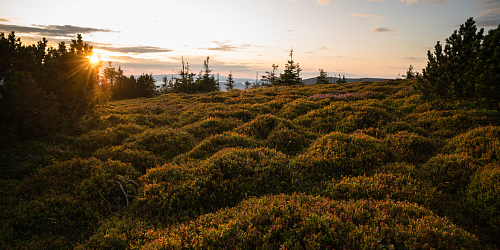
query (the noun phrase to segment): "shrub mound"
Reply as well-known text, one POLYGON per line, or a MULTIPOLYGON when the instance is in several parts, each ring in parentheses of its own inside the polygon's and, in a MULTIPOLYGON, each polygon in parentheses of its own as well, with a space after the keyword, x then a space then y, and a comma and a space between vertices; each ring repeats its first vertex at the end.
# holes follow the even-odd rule
POLYGON ((500 165, 496 163, 487 166, 482 170, 477 172, 471 179, 471 182, 467 188, 466 193, 466 198, 471 207, 473 213, 479 216, 480 220, 486 222, 496 231, 497 235, 500 234, 500 165))
POLYGON ((308 147, 314 136, 300 127, 294 124, 290 121, 283 118, 268 114, 259 116, 250 122, 243 125, 235 129, 235 132, 243 134, 265 141, 264 143, 270 147, 290 155, 293 155, 302 150, 308 147))
POLYGON ((303 154, 297 156, 296 163, 302 176, 312 181, 329 179, 333 177, 339 177, 343 175, 362 175, 375 169, 388 161, 390 157, 390 153, 386 146, 373 137, 360 133, 350 135, 338 132, 333 132, 319 139, 303 154))
POLYGON ((191 222, 163 231, 159 237, 143 247, 143 249, 259 249, 416 249, 448 248, 473 249, 477 248, 478 241, 473 235, 457 227, 446 219, 434 215, 431 211, 412 203, 404 202, 365 200, 336 201, 321 197, 293 194, 295 195, 275 195, 249 199, 232 208, 225 209, 213 214, 207 214, 191 222))
POLYGON ((250 137, 232 132, 226 132, 219 135, 215 135, 205 139, 191 150, 184 154, 178 156, 172 161, 177 162, 184 160, 195 159, 205 159, 211 156, 220 150, 227 148, 234 148, 238 147, 245 148, 254 148, 262 146, 264 144, 250 137))
POLYGON ((332 102, 329 106, 311 111, 295 119, 295 122, 303 127, 312 128, 317 132, 324 133, 328 133, 336 131, 347 133, 350 133, 360 129, 373 127, 376 128, 380 125, 384 124, 393 119, 393 115, 388 111, 373 100, 368 100, 364 101, 358 101, 353 103, 337 102, 332 102))
POLYGON ((395 156, 395 161, 403 161, 411 163, 419 163, 424 162, 430 158, 435 151, 437 147, 434 141, 425 137, 421 136, 417 134, 405 131, 401 131, 394 134, 388 134, 384 140, 388 148, 392 150, 395 156))
POLYGON ((142 132, 147 128, 131 123, 126 124, 120 124, 115 127, 108 128, 104 130, 93 130, 85 134, 78 137, 75 141, 75 145, 79 148, 92 152, 103 147, 117 145, 121 143, 131 136, 142 132))
POLYGON ((123 146, 129 148, 140 150, 146 150, 151 152, 165 160, 171 159, 178 155, 186 152, 190 150, 194 147, 196 142, 193 136, 189 133, 166 127, 162 127, 155 129, 150 129, 140 134, 138 134, 126 140, 123 146))
POLYGON ((231 130, 236 127, 242 124, 241 120, 233 118, 222 119, 210 117, 206 119, 184 127, 182 129, 187 132, 193 135, 196 140, 202 140, 207 137, 225 132, 231 130))
POLYGON ((500 127, 496 126, 489 126, 485 127, 480 127, 472 130, 464 134, 459 135, 449 140, 447 144, 444 149, 444 152, 455 153, 463 153, 472 156, 472 157, 481 161, 487 163, 500 160, 500 127))
POLYGON ((429 183, 421 182, 407 175, 379 173, 370 176, 361 176, 344 178, 338 182, 331 182, 325 189, 323 195, 333 199, 380 199, 378 200, 390 199, 398 201, 403 201, 414 202, 424 206, 428 206, 433 204, 438 201, 437 196, 436 188, 430 185, 429 183))
POLYGON ((115 161, 101 161, 94 158, 88 159, 75 159, 54 164, 40 169, 31 176, 23 180, 15 191, 18 200, 17 205, 6 211, 2 215, 4 228, 0 229, 0 241, 8 242, 21 248, 29 247, 29 245, 22 246, 12 239, 23 240, 23 244, 34 243, 37 247, 50 249, 59 246, 65 248, 71 248, 72 244, 85 238, 91 230, 97 223, 99 218, 109 215, 106 197, 110 189, 115 186, 115 182, 121 176, 127 179, 134 179, 139 173, 130 165, 115 161))
POLYGON ((182 164, 169 164, 148 170, 146 174, 141 177, 141 181, 144 185, 142 193, 137 201, 137 206, 147 218, 155 220, 172 221, 185 220, 206 212, 212 212, 220 208, 233 205, 247 197, 271 193, 278 193, 286 191, 290 176, 287 156, 272 149, 262 148, 250 149, 233 148, 220 151, 196 167, 192 165, 182 164))
POLYGON ((124 163, 130 163, 135 169, 144 174, 147 169, 160 165, 161 161, 158 157, 149 151, 145 150, 139 150, 127 148, 122 145, 117 146, 113 146, 109 148, 103 148, 94 152, 93 156, 97 158, 102 160, 106 160, 111 159, 120 161, 124 163))
POLYGON ((470 183, 471 176, 475 173, 478 168, 472 157, 465 154, 453 154, 449 155, 445 154, 439 154, 423 164, 418 170, 420 176, 425 179, 431 182, 442 191, 446 193, 455 194, 465 190, 466 186, 470 183))

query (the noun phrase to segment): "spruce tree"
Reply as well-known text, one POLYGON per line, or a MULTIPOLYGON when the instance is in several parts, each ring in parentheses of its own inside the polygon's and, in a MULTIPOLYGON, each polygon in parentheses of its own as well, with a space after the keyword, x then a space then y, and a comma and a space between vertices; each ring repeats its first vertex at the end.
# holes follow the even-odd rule
POLYGON ((274 64, 272 66, 272 71, 265 71, 265 74, 267 75, 262 75, 262 85, 265 86, 276 86, 278 83, 279 78, 278 77, 276 73, 277 70, 279 66, 274 64))
POLYGON ((320 73, 319 71, 319 76, 317 77, 316 84, 328 84, 329 82, 327 76, 327 71, 326 73, 323 69, 319 69, 320 73))
POLYGON ((226 90, 231 91, 229 90, 233 90, 235 86, 235 82, 232 75, 232 71, 230 71, 230 72, 227 79, 225 84, 226 86, 226 90))
POLYGON ((280 77, 277 82, 277 85, 283 85, 288 86, 295 85, 299 85, 303 84, 302 80, 300 76, 300 73, 302 70, 299 65, 299 64, 294 63, 293 58, 293 49, 291 49, 290 54, 290 59, 286 65, 285 64, 285 69, 283 74, 280 74, 280 77))

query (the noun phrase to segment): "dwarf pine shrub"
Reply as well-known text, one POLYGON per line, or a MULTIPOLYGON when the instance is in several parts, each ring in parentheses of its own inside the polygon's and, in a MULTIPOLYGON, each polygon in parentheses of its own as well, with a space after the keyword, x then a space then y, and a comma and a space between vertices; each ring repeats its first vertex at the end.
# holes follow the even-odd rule
POLYGON ((197 122, 193 124, 183 127, 182 130, 187 132, 193 135, 196 140, 202 140, 209 136, 219 134, 231 130, 236 127, 242 124, 241 120, 233 118, 222 119, 209 117, 209 118, 197 122))
POLYGON ((423 162, 430 158, 437 148, 436 143, 432 140, 422 136, 412 133, 405 131, 400 131, 395 134, 391 134, 387 135, 384 141, 388 147, 393 152, 395 157, 395 161, 405 161, 411 163, 418 163, 423 162))
POLYGON ((480 127, 472 130, 468 132, 457 136, 449 140, 442 151, 452 153, 463 153, 471 156, 476 159, 487 163, 500 160, 500 127, 496 126, 487 126, 485 127, 480 127))

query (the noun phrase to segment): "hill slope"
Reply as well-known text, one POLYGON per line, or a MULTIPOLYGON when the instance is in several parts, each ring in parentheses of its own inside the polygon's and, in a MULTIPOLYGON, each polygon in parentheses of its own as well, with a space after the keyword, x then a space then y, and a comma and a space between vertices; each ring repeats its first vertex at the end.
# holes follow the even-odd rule
POLYGON ((95 249, 264 248, 268 249, 341 248, 353 249, 372 248, 454 248, 473 249, 491 247, 500 243, 496 236, 500 233, 499 195, 496 188, 500 177, 500 116, 496 110, 475 109, 473 103, 429 101, 414 93, 409 80, 267 88, 200 94, 169 94, 149 99, 139 99, 111 102, 86 124, 87 132, 77 135, 56 135, 44 141, 28 141, 0 152, 0 177, 1 208, 0 249, 45 249, 62 248, 95 249))

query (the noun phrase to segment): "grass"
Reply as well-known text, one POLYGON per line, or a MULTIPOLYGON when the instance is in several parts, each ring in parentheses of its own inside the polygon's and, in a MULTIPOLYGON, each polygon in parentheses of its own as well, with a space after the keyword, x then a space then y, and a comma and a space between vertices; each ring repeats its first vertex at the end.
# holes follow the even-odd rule
POLYGON ((0 225, 0 249, 193 249, 223 248, 240 249, 430 249, 495 249, 499 246, 500 208, 498 203, 500 190, 500 116, 497 111, 477 107, 472 103, 424 99, 413 90, 411 80, 264 88, 202 94, 168 94, 156 97, 112 102, 101 108, 86 133, 75 135, 55 135, 45 140, 24 142, 0 152, 0 225), (128 190, 123 180, 131 180, 139 184, 139 190, 128 190), (107 205, 111 196, 116 203, 111 211, 107 205), (131 201, 130 207, 125 207, 125 200, 131 201))

